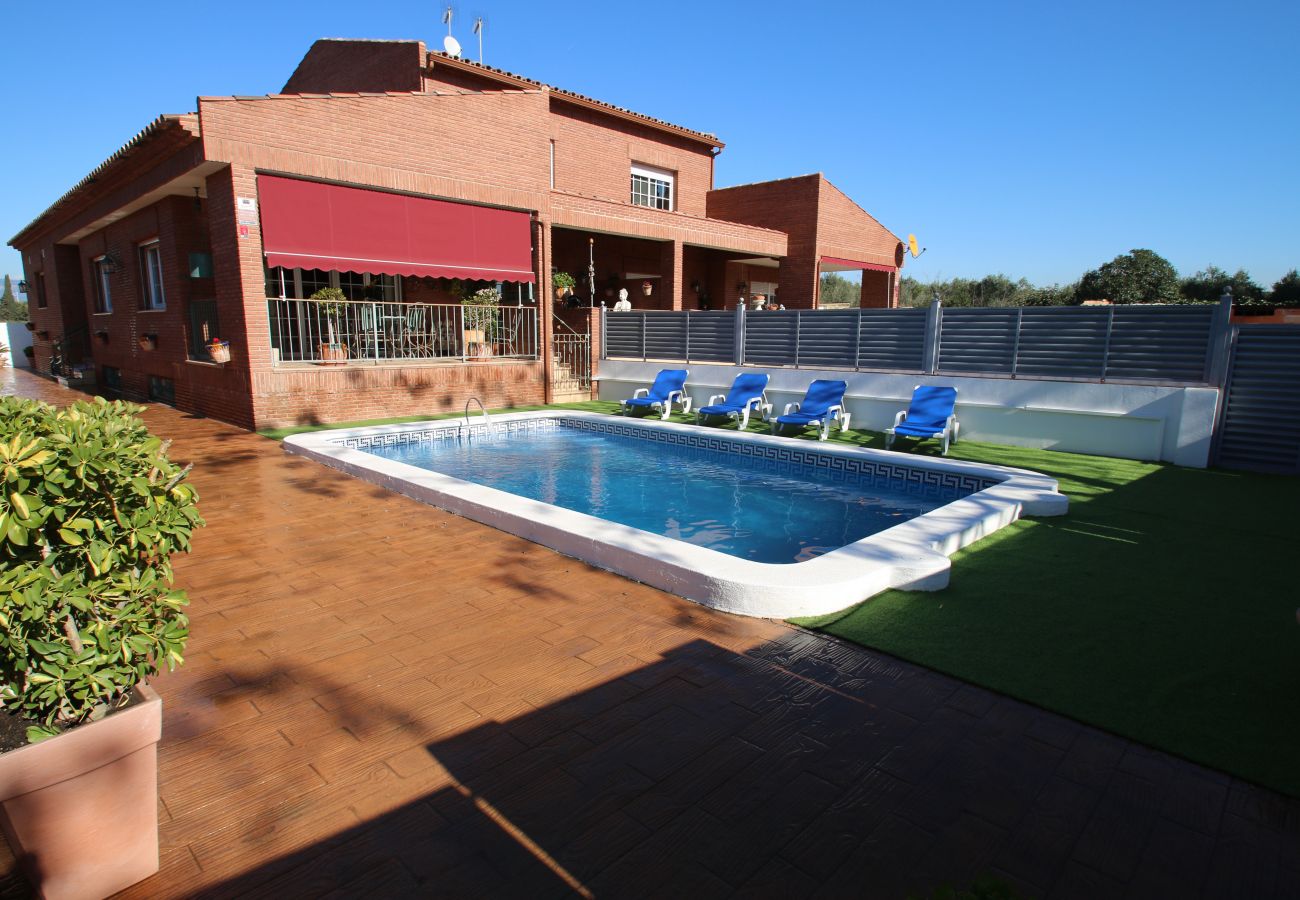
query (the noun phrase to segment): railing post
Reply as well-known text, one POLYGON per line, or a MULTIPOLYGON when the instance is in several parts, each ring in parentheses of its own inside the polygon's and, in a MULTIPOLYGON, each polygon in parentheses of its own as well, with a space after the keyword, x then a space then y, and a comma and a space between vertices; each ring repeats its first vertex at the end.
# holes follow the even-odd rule
POLYGON ((800 367, 800 352, 801 330, 802 311, 795 309, 795 314, 796 332, 794 346, 794 365, 796 369, 800 367))
POLYGON ((1017 310, 1015 332, 1013 346, 1012 366, 1011 371, 1012 378, 1015 378, 1018 371, 1018 355, 1023 317, 1024 307, 1018 307, 1017 310))
POLYGON ((608 315, 603 308, 600 317, 601 342, 600 349, 600 359, 608 359, 607 348, 608 347, 607 334, 608 315))
POLYGON ((684 310, 685 324, 685 336, 684 361, 690 362, 690 310, 684 310))
POLYGON ((862 334, 863 314, 862 307, 856 310, 857 316, 855 342, 854 371, 860 371, 861 341, 862 334))
POLYGON ((647 320, 647 313, 641 313, 641 340, 642 360, 646 361, 647 357, 646 344, 647 320))
POLYGON ((1210 345, 1207 349, 1206 370, 1205 381, 1221 388, 1226 384, 1231 343, 1232 330, 1231 319, 1233 300, 1230 288, 1225 288, 1214 315, 1210 337, 1210 345))
POLYGON ((743 301, 737 305, 734 321, 734 358, 736 366, 743 366, 745 362, 745 307, 743 301))
POLYGON ((458 311, 459 330, 461 335, 461 339, 460 343, 462 350, 462 362, 468 362, 468 351, 465 324, 465 306, 462 304, 457 307, 458 311))
POLYGON ((926 374, 933 374, 937 372, 939 360, 940 337, 942 314, 941 301, 936 297, 927 309, 925 331, 925 337, 923 361, 923 369, 926 374))
POLYGON ((373 321, 375 354, 374 358, 377 365, 380 360, 380 333, 382 320, 380 318, 379 305, 375 303, 371 303, 373 321))

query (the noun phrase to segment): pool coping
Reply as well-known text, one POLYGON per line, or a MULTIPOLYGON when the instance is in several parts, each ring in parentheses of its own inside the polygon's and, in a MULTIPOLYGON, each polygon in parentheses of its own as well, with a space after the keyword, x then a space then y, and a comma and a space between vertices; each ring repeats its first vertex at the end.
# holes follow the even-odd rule
MULTIPOLYGON (((465 428, 464 419, 447 419, 305 433, 285 438, 285 449, 412 498, 543 545, 561 553, 714 608, 743 615, 778 619, 836 612, 890 588, 938 590, 949 584, 950 555, 1024 516, 1064 515, 1069 505, 1054 479, 1028 470, 795 439, 575 410, 545 410, 492 416, 493 425, 531 419, 561 418, 613 422, 637 428, 716 437, 738 442, 805 451, 995 481, 993 485, 910 520, 804 562, 785 564, 755 562, 389 459, 341 444, 346 439, 413 432, 459 431, 465 428)), ((469 432, 486 428, 475 418, 469 432)))

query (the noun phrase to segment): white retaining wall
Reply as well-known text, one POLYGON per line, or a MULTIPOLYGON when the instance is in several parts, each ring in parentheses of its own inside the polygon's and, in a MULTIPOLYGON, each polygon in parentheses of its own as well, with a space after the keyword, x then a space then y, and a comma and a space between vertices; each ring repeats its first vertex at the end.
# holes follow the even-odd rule
POLYGON ((8 352, 0 352, 0 364, 23 368, 31 368, 31 362, 23 352, 24 348, 32 345, 32 335, 23 322, 5 322, 0 324, 0 344, 8 348, 8 352))
MULTIPOLYGON (((957 412, 963 439, 1143 460, 1158 460, 1191 467, 1207 466, 1219 393, 1216 388, 1010 379, 1006 378, 890 374, 803 369, 772 369, 768 395, 778 415, 787 403, 801 399, 810 381, 821 378, 847 381, 846 408, 852 415, 851 427, 880 431, 892 425, 896 413, 907 406, 913 387, 919 384, 954 385, 958 390, 957 412)), ((683 367, 673 363, 607 359, 599 361, 599 398, 616 401, 630 397, 636 388, 649 386, 659 369, 683 367)), ((698 408, 712 394, 725 392, 739 372, 763 371, 760 367, 691 363, 687 389, 698 408)))

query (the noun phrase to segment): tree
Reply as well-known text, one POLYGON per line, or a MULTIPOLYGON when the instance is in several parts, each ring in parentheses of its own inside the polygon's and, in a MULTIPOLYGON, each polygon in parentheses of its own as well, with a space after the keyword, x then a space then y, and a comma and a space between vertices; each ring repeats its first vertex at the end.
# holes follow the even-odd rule
POLYGON ((1180 285, 1176 271, 1167 260, 1148 249, 1135 249, 1104 264, 1097 270, 1090 270, 1081 279, 1077 295, 1078 301, 1101 299, 1108 299, 1117 304, 1174 302, 1180 298, 1180 285))
POLYGON ((26 321, 28 317, 28 309, 27 304, 18 302, 14 295, 10 276, 6 273, 3 280, 3 291, 0 295, 0 321, 26 321))
POLYGON ((1238 302, 1258 302, 1264 298, 1264 290, 1252 280, 1248 273, 1241 269, 1231 276, 1223 270, 1212 265, 1182 281, 1180 289, 1183 297, 1189 300, 1204 302, 1218 301, 1222 296, 1225 289, 1230 289, 1234 300, 1238 302))
POLYGON ((1274 284, 1268 300, 1276 306, 1300 306, 1300 277, 1296 269, 1292 269, 1274 284))
POLYGON ((860 285, 834 272, 830 272, 821 274, 819 307, 850 306, 856 307, 860 304, 861 290, 860 285))

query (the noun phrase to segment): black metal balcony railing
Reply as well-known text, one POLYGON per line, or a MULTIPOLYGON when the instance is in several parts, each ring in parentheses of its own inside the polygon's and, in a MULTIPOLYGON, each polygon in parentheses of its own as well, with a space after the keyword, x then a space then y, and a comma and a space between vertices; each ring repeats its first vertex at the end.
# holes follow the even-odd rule
POLYGON ((538 355, 538 330, 535 306, 489 306, 368 301, 323 302, 309 299, 268 298, 268 311, 273 352, 277 363, 306 362, 328 363, 439 360, 445 361, 495 358, 536 359, 538 355))

